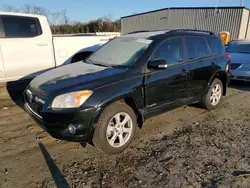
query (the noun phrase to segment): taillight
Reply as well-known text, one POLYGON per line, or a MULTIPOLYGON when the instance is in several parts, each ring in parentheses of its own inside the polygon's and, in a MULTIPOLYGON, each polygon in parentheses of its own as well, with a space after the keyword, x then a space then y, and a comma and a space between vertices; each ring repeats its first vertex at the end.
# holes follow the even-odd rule
POLYGON ((225 53, 225 55, 230 61, 231 59, 231 55, 229 53, 225 53))

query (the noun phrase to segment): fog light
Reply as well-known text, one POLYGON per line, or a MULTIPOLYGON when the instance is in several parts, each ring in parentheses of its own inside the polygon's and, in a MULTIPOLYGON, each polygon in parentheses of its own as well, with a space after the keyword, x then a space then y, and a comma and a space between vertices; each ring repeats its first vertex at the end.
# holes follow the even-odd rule
POLYGON ((68 127, 69 133, 74 135, 75 133, 76 135, 76 126, 72 124, 68 125, 68 127))

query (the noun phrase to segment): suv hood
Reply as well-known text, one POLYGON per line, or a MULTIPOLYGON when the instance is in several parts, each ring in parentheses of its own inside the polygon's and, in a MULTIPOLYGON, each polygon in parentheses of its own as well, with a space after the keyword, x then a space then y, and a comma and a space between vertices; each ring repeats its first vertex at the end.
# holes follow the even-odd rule
POLYGON ((250 63, 250 54, 238 53, 230 53, 231 57, 231 63, 239 63, 241 64, 250 63))
POLYGON ((93 89, 96 87, 101 86, 114 81, 118 79, 114 75, 120 74, 127 71, 127 69, 121 69, 109 67, 96 66, 96 65, 84 63, 83 62, 79 62, 73 64, 62 66, 44 73, 35 78, 30 84, 31 87, 39 90, 46 94, 63 89, 78 87, 81 87, 81 89, 93 89))

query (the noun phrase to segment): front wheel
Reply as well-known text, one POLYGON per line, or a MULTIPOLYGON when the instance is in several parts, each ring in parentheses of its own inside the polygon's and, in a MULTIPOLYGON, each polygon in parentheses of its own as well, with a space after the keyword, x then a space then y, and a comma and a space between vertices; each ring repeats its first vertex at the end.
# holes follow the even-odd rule
POLYGON ((203 107, 209 110, 213 110, 213 109, 217 108, 217 107, 220 103, 222 98, 223 92, 223 85, 220 79, 215 78, 208 91, 201 101, 202 102, 200 102, 203 107))
POLYGON ((116 154, 121 152, 125 150, 132 141, 133 137, 134 137, 137 125, 137 119, 135 114, 132 108, 124 103, 120 102, 116 102, 108 106, 101 115, 96 125, 94 134, 93 138, 93 142, 94 146, 101 149, 105 152, 109 154, 116 154))

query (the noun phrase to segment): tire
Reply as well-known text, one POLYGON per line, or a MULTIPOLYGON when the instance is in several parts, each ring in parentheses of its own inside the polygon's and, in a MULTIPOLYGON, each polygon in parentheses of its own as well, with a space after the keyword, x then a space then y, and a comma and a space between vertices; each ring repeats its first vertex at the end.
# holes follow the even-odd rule
POLYGON ((213 109, 217 108, 221 101, 223 93, 223 85, 220 79, 215 78, 210 87, 208 91, 204 96, 200 102, 201 106, 209 110, 213 110, 213 109), (218 90, 217 91, 217 92, 214 91, 218 90), (216 88, 217 86, 217 90, 216 88))
POLYGON ((96 125, 92 141, 95 147, 102 150, 106 153, 111 155, 113 154, 117 154, 125 150, 129 145, 132 141, 136 131, 137 124, 137 120, 136 115, 131 107, 124 103, 120 102, 116 102, 106 107, 101 115, 96 125), (124 124, 123 119, 124 121, 126 116, 127 123, 124 124), (122 142, 120 141, 124 138, 122 142))

